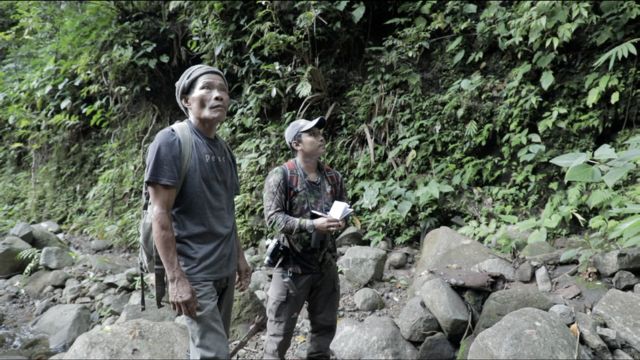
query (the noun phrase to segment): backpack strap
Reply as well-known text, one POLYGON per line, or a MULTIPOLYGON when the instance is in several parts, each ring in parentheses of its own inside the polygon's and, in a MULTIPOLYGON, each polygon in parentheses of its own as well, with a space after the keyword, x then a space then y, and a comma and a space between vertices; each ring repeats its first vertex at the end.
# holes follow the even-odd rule
MULTIPOLYGON (((193 140, 190 127, 187 119, 180 122, 175 123, 170 127, 174 130, 180 141, 181 147, 181 165, 180 176, 176 188, 176 194, 179 193, 184 182, 185 177, 191 162, 193 140)), ((154 243, 154 263, 156 303, 158 309, 162 307, 161 299, 165 296, 166 290, 166 272, 154 243)))
POLYGON ((293 159, 289 159, 283 166, 286 175, 287 181, 287 210, 289 210, 289 202, 299 191, 298 187, 300 182, 299 176, 295 162, 293 159))
POLYGON ((190 164, 192 152, 193 140, 190 127, 188 123, 188 119, 176 123, 171 126, 174 129, 180 140, 181 146, 181 169, 179 181, 176 187, 176 194, 180 191, 190 164))

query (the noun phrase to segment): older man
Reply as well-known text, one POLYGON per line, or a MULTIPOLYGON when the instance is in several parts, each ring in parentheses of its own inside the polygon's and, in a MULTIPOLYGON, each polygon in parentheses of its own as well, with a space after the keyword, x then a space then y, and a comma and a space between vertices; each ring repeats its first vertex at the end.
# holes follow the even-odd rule
POLYGON ((145 178, 150 197, 153 235, 157 251, 166 270, 169 290, 169 302, 178 315, 186 314, 190 340, 190 359, 229 357, 228 337, 234 288, 237 273, 237 287, 243 291, 250 282, 251 270, 245 258, 238 238, 235 219, 234 196, 240 192, 235 159, 229 147, 217 134, 217 130, 226 118, 230 100, 228 84, 223 74, 219 69, 205 65, 195 65, 185 71, 176 84, 176 98, 178 105, 188 117, 187 121, 193 143, 189 166, 180 187, 181 161, 180 139, 172 127, 165 128, 157 134, 148 151, 145 178))

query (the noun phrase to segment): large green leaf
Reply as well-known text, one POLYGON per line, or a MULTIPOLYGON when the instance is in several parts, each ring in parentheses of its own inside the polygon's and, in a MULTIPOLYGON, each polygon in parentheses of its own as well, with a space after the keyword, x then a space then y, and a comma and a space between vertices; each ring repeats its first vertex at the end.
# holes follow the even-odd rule
POLYGON ((600 160, 615 159, 618 157, 615 151, 610 145, 606 144, 605 144, 601 146, 594 152, 594 159, 600 160))
POLYGON ((528 244, 539 242, 545 242, 547 238, 547 232, 546 228, 543 227, 542 229, 536 230, 529 235, 528 240, 527 239, 528 244))
POLYGON ((586 162, 588 159, 588 154, 581 152, 571 152, 573 153, 564 154, 554 158, 549 162, 562 167, 571 167, 586 162))
POLYGON ((610 170, 604 175, 603 179, 606 184, 612 189, 615 184, 615 183, 627 175, 631 168, 629 167, 622 167, 618 168, 614 168, 610 170))
POLYGON ((601 174, 600 170, 596 167, 591 166, 587 164, 579 164, 569 168, 566 174, 564 179, 565 183, 570 181, 581 182, 596 182, 601 180, 601 174))
POLYGON ((554 80, 553 72, 549 70, 546 70, 542 75, 540 81, 540 83, 543 89, 546 90, 550 87, 554 80))

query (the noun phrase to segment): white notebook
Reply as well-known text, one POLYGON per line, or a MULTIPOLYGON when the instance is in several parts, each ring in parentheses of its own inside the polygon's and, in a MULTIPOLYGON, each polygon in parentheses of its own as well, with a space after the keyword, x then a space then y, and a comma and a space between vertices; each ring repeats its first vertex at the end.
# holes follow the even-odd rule
POLYGON ((312 213, 324 217, 329 217, 341 220, 353 212, 353 210, 350 205, 344 202, 338 201, 334 201, 330 210, 328 214, 326 214, 313 210, 312 209, 312 213))

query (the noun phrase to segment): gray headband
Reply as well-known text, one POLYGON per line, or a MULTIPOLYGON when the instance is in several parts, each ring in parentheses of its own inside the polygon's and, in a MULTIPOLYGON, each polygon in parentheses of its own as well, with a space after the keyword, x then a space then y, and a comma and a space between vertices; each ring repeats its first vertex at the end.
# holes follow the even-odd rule
POLYGON ((181 110, 188 116, 188 110, 182 103, 181 99, 188 91, 196 80, 201 76, 208 73, 219 75, 224 81, 228 90, 228 83, 222 71, 217 68, 202 64, 192 66, 185 70, 176 83, 176 90, 175 92, 176 100, 181 110))

